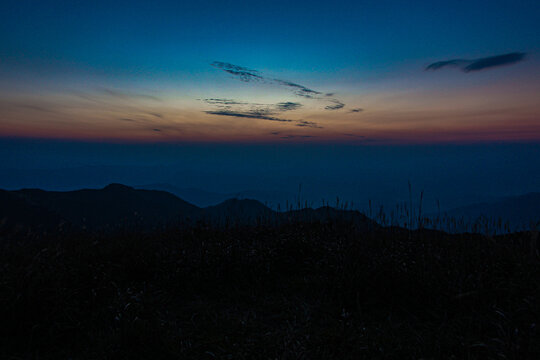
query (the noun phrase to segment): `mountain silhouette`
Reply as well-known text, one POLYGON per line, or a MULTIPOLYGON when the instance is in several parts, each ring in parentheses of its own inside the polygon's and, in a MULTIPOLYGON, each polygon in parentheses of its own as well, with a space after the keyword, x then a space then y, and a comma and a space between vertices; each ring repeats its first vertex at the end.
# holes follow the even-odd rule
MULTIPOLYGON (((524 229, 528 229, 540 226, 540 193, 529 193, 523 195, 506 197, 496 201, 478 203, 456 208, 443 212, 440 216, 458 220, 465 225, 470 225, 476 223, 481 223, 488 220, 497 223, 500 219, 503 229, 506 225, 508 231, 516 231, 524 229)), ((471 230, 459 225, 455 230, 459 232, 471 230)), ((432 214, 428 217, 436 218, 437 214, 432 214)))
POLYGON ((159 190, 168 192, 186 201, 201 207, 216 205, 232 197, 227 194, 208 191, 195 188, 183 188, 165 183, 156 183, 147 185, 135 186, 137 189, 154 190, 159 190))
POLYGON ((274 211, 257 200, 247 199, 229 199, 217 205, 201 208, 165 191, 136 189, 122 184, 111 184, 101 189, 85 189, 65 192, 28 189, 1 192, 0 218, 4 225, 0 225, 4 229, 18 224, 21 226, 54 228, 66 223, 78 228, 92 230, 102 230, 122 228, 143 229, 151 229, 180 222, 204 221, 217 225, 233 224, 252 225, 262 222, 270 224, 299 221, 306 222, 335 220, 339 218, 361 224, 367 228, 376 226, 376 223, 356 211, 339 210, 328 207, 316 209, 302 209, 283 212, 274 211))
POLYGON ((28 203, 48 210, 78 227, 94 229, 121 226, 135 226, 150 227, 156 224, 164 224, 181 218, 185 219, 199 216, 199 208, 169 193, 162 191, 139 190, 120 184, 111 184, 101 189, 90 189, 62 192, 33 189, 25 189, 12 192, 18 195, 28 203))
POLYGON ((217 205, 229 199, 244 199, 257 200, 275 209, 279 203, 283 207, 288 202, 295 200, 295 195, 287 192, 266 190, 245 190, 227 193, 223 193, 213 192, 191 187, 189 188, 183 188, 165 183, 155 183, 146 185, 134 186, 138 189, 155 190, 160 190, 169 192, 187 201, 200 207, 207 207, 217 205))
POLYGON ((208 207, 204 209, 204 219, 212 222, 216 221, 220 223, 231 221, 232 222, 244 224, 253 224, 259 221, 266 221, 275 219, 277 213, 258 201, 249 199, 229 199, 217 205, 208 207))

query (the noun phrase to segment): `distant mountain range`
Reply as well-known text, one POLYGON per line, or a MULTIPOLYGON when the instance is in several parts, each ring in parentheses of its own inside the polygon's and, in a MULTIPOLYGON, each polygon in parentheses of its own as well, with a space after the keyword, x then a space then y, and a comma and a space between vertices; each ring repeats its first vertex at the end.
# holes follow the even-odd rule
MULTIPOLYGON (((495 201, 479 203, 469 205, 445 211, 440 214, 441 218, 454 219, 457 221, 457 231, 470 231, 470 227, 475 223, 480 226, 487 221, 492 224, 500 222, 502 229, 506 226, 512 231, 534 228, 540 228, 540 193, 530 193, 519 196, 507 197, 495 201)), ((439 214, 430 214, 430 218, 436 218, 439 214)), ((452 230, 450 226, 446 226, 442 230, 452 230)))
POLYGON ((257 200, 243 199, 230 199, 216 205, 202 208, 192 204, 166 191, 137 189, 119 184, 111 184, 101 189, 87 189, 63 192, 34 189, 25 189, 13 191, 0 190, 0 230, 35 229, 54 230, 60 226, 70 226, 81 229, 94 230, 101 230, 125 228, 136 229, 154 229, 164 225, 201 221, 216 224, 254 224, 258 222, 273 223, 280 223, 288 221, 320 221, 341 218, 355 222, 360 227, 367 228, 379 226, 358 211, 337 210, 327 207, 281 212, 274 211, 257 200))
MULTIPOLYGON (((35 189, 25 189, 12 191, 0 190, 0 230, 29 229, 55 230, 59 227, 72 227, 80 229, 101 230, 125 228, 136 229, 154 229, 166 225, 203 221, 217 225, 230 224, 283 223, 289 221, 321 221, 341 219, 354 222, 359 226, 366 228, 377 227, 376 223, 358 211, 338 209, 326 206, 315 209, 309 208, 298 209, 280 212, 270 208, 258 200, 231 198, 211 206, 199 207, 167 191, 138 189, 120 184, 111 184, 101 189, 86 189, 64 192, 35 189)), ((501 229, 512 231, 527 229, 540 225, 540 193, 531 193, 520 196, 512 197, 488 203, 480 203, 454 209, 437 214, 428 214, 432 220, 440 216, 443 220, 437 228, 452 232, 471 231, 474 224, 490 223, 492 227, 499 222, 501 229)), ((214 196, 213 201, 217 200, 221 195, 206 193, 208 202, 214 196)), ((476 230, 484 231, 481 224, 476 230)))
POLYGON ((206 207, 216 205, 230 199, 250 199, 257 200, 271 208, 275 209, 279 203, 283 208, 287 202, 295 202, 295 195, 286 192, 278 191, 247 190, 231 193, 223 193, 213 192, 195 188, 183 188, 165 183, 153 183, 134 187, 138 189, 153 190, 160 190, 169 192, 187 201, 200 207, 206 207))

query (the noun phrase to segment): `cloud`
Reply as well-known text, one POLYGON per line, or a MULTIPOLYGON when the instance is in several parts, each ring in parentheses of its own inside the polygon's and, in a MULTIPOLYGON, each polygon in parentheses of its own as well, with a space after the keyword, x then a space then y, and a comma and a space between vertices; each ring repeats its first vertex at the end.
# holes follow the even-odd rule
MULTIPOLYGON (((214 110, 205 111, 205 113, 212 115, 246 118, 292 123, 296 126, 302 127, 323 128, 314 122, 303 120, 297 120, 283 119, 277 114, 287 111, 292 111, 300 108, 304 105, 302 103, 289 101, 272 104, 258 104, 223 98, 209 98, 201 100, 218 109, 214 110)), ((323 108, 326 110, 338 110, 344 108, 345 104, 336 98, 332 98, 334 93, 324 93, 293 82, 274 78, 270 78, 263 76, 261 72, 245 67, 223 62, 215 61, 211 65, 216 68, 233 75, 240 80, 246 82, 252 81, 278 85, 288 89, 296 96, 333 103, 323 108)))
POLYGON ((526 54, 519 52, 505 54, 471 60, 461 59, 455 59, 444 61, 435 62, 427 66, 424 70, 437 70, 446 67, 456 67, 461 69, 462 71, 467 72, 478 71, 495 67, 514 64, 524 60, 526 54))
POLYGON ((156 132, 160 132, 162 131, 158 128, 154 128, 153 131, 156 132))
POLYGON ((208 99, 203 99, 203 101, 209 104, 216 105, 246 105, 250 103, 245 102, 240 102, 232 99, 216 98, 206 98, 208 99))
POLYGON ((524 60, 525 56, 525 53, 510 53, 507 54, 490 57, 478 59, 469 65, 465 67, 464 71, 468 72, 473 71, 477 71, 492 67, 507 65, 513 64, 524 60))
POLYGON ((435 62, 427 66, 425 70, 437 70, 444 67, 458 67, 462 68, 464 67, 471 62, 470 60, 458 59, 454 59, 452 60, 435 62))
POLYGON ((317 136, 311 135, 299 135, 283 134, 282 132, 278 131, 273 131, 275 132, 271 132, 270 135, 277 136, 278 136, 283 139, 302 138, 312 138, 317 136))
POLYGON ((286 140, 298 138, 302 139, 311 138, 315 137, 314 136, 308 135, 283 135, 285 136, 280 136, 281 139, 288 139, 286 140))
POLYGON ((276 116, 278 113, 295 110, 303 106, 301 103, 295 102, 282 102, 275 104, 262 104, 236 101, 231 99, 213 98, 203 99, 205 102, 218 108, 218 110, 205 111, 205 113, 212 115, 225 116, 241 118, 248 118, 273 121, 293 123, 301 124, 298 126, 306 126, 317 127, 315 123, 305 122, 302 120, 298 120, 284 119, 276 116))
MULTIPOLYGON (((327 93, 322 96, 322 92, 314 90, 302 85, 290 81, 279 79, 275 79, 264 77, 259 71, 232 64, 223 62, 215 61, 211 65, 237 77, 242 81, 246 82, 255 81, 280 85, 289 88, 295 95, 310 99, 323 100, 327 101, 326 97, 330 97, 334 95, 334 93, 327 93)), ((329 106, 328 110, 332 110, 341 109, 344 105, 336 108, 337 102, 336 105, 329 106)), ((339 101, 335 99, 331 99, 332 102, 339 101)))
POLYGON ((316 123, 310 121, 298 120, 284 119, 273 116, 270 116, 274 113, 269 111, 263 110, 239 111, 224 110, 220 110, 216 111, 205 111, 205 113, 213 115, 242 118, 246 118, 264 120, 280 122, 293 123, 297 126, 302 127, 323 128, 316 123))
POLYGON ((353 108, 352 110, 351 108, 349 112, 352 113, 358 113, 364 111, 362 108, 353 108))
POLYGON ((242 81, 246 82, 253 81, 261 81, 265 79, 260 75, 258 71, 250 69, 240 66, 224 62, 214 61, 211 65, 228 73, 237 77, 242 81))
POLYGON ((293 91, 296 95, 308 98, 314 98, 314 95, 319 95, 322 93, 317 91, 313 90, 301 85, 288 81, 281 80, 277 79, 273 79, 273 81, 281 85, 288 87, 293 88, 293 91))
POLYGON ((293 102, 281 102, 279 103, 278 103, 274 106, 280 111, 290 111, 295 110, 303 106, 301 103, 293 102))
POLYGON ((293 120, 287 119, 283 119, 270 116, 267 113, 255 111, 250 111, 244 112, 225 110, 219 111, 205 111, 205 113, 213 115, 233 117, 242 118, 247 118, 265 120, 281 122, 293 122, 293 120))
POLYGON ((333 105, 329 105, 324 108, 327 110, 337 110, 341 109, 346 105, 340 101, 336 99, 330 99, 329 101, 335 104, 333 105))
POLYGON ((162 119, 164 116, 163 114, 155 112, 148 112, 149 115, 162 119))
POLYGON ((323 128, 316 123, 311 121, 298 120, 296 126, 303 127, 321 128, 323 128))
POLYGON ((351 137, 360 138, 364 139, 366 137, 364 136, 351 133, 344 133, 343 135, 351 137))

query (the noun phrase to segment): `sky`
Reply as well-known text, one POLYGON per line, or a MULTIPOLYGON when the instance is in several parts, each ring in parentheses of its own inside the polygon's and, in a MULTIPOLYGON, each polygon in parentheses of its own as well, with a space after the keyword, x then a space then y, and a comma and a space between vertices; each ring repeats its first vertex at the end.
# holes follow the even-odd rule
MULTIPOLYGON (((12 174, 17 170, 108 165, 113 157, 117 164, 141 168, 146 162, 161 163, 174 152, 181 158, 187 151, 201 161, 210 157, 230 170, 243 151, 252 152, 259 163, 277 161, 288 165, 294 158, 298 176, 306 181, 317 176, 309 154, 332 154, 327 164, 339 164, 333 172, 345 177, 351 160, 362 158, 370 164, 385 164, 389 177, 405 185, 413 170, 429 183, 432 153, 443 163, 455 164, 451 171, 461 173, 456 154, 474 159, 487 157, 494 163, 501 157, 521 160, 524 178, 536 174, 523 170, 539 165, 540 119, 540 3, 536 1, 331 1, 113 1, 50 1, 4 0, 0 17, 0 156, 11 159, 2 165, 1 187, 28 184, 12 174), (419 163, 401 172, 404 154, 413 154, 419 163), (93 157, 94 152, 103 154, 99 161, 93 157), (126 146, 133 151, 128 153, 118 149, 126 146)), ((237 187, 249 186, 238 181, 259 166, 253 164, 235 172, 223 170, 219 175, 237 187)), ((497 192, 517 193, 536 189, 538 182, 517 184, 502 186, 497 192)), ((276 178, 286 179, 287 166, 272 175, 276 178)), ((321 181, 313 190, 332 187, 321 181)), ((471 163, 471 171, 489 171, 471 163)), ((278 180, 259 185, 280 187, 278 180)), ((103 182, 113 179, 104 169, 103 182)), ((188 166, 176 159, 175 166, 188 166)), ((71 187, 85 183, 74 180, 71 187)), ((45 186, 36 180, 34 186, 45 186)))
POLYGON ((7 137, 160 142, 296 142, 433 143, 499 141, 536 141, 540 139, 539 112, 540 76, 539 41, 540 5, 537 1, 361 1, 307 2, 207 1, 202 3, 178 1, 153 2, 143 1, 19 1, 5 1, 1 17, 0 136, 7 137), (495 58, 494 63, 468 72, 465 67, 477 60, 495 58), (457 59, 464 62, 438 67, 429 65, 457 59), (503 59, 497 67, 497 56, 517 54, 515 59, 503 59))

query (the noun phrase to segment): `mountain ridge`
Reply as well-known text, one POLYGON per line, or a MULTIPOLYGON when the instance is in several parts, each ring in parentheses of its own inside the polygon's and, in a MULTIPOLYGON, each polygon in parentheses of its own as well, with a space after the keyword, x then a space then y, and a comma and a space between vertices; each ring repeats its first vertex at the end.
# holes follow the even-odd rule
POLYGON ((356 211, 340 210, 329 208, 291 210, 283 212, 276 211, 257 200, 232 198, 215 205, 202 208, 188 202, 167 191, 138 189, 123 184, 113 183, 99 189, 84 189, 69 191, 49 191, 38 189, 23 189, 10 191, 2 190, 3 197, 10 201, 3 201, 0 207, 0 218, 3 224, 17 224, 23 226, 55 228, 60 223, 68 223, 78 228, 92 230, 105 230, 125 227, 136 229, 153 229, 172 224, 202 221, 215 225, 235 224, 244 225, 255 225, 263 222, 272 224, 295 221, 322 221, 334 219, 339 212, 341 218, 347 218, 344 214, 349 213, 348 219, 366 228, 378 226, 375 222, 356 211), (34 215, 27 219, 24 211, 12 212, 10 208, 29 208, 34 215), (43 224, 39 224, 39 213, 43 213, 43 224))
MULTIPOLYGON (((100 189, 83 189, 68 191, 49 191, 38 189, 0 190, 0 229, 8 229, 28 227, 38 229, 55 229, 64 224, 72 225, 77 228, 92 230, 102 230, 120 228, 145 229, 153 229, 173 224, 203 221, 215 225, 235 224, 244 225, 253 225, 261 223, 273 224, 294 221, 307 222, 344 220, 353 222, 362 228, 368 229, 379 225, 359 211, 340 209, 330 207, 286 209, 288 211, 277 211, 257 200, 232 198, 211 206, 199 207, 167 191, 140 189, 117 183, 112 183, 100 189)), ((505 218, 504 214, 511 214, 504 219, 514 228, 520 230, 526 227, 527 217, 537 222, 540 218, 540 193, 529 193, 513 197, 507 197, 500 201, 491 203, 479 203, 443 212, 440 215, 456 219, 469 219, 470 223, 482 216, 489 219, 505 218)), ((433 219, 440 214, 427 214, 433 219)), ((456 231, 469 231, 464 228, 456 231)), ((443 228, 446 232, 451 230, 443 228)))

